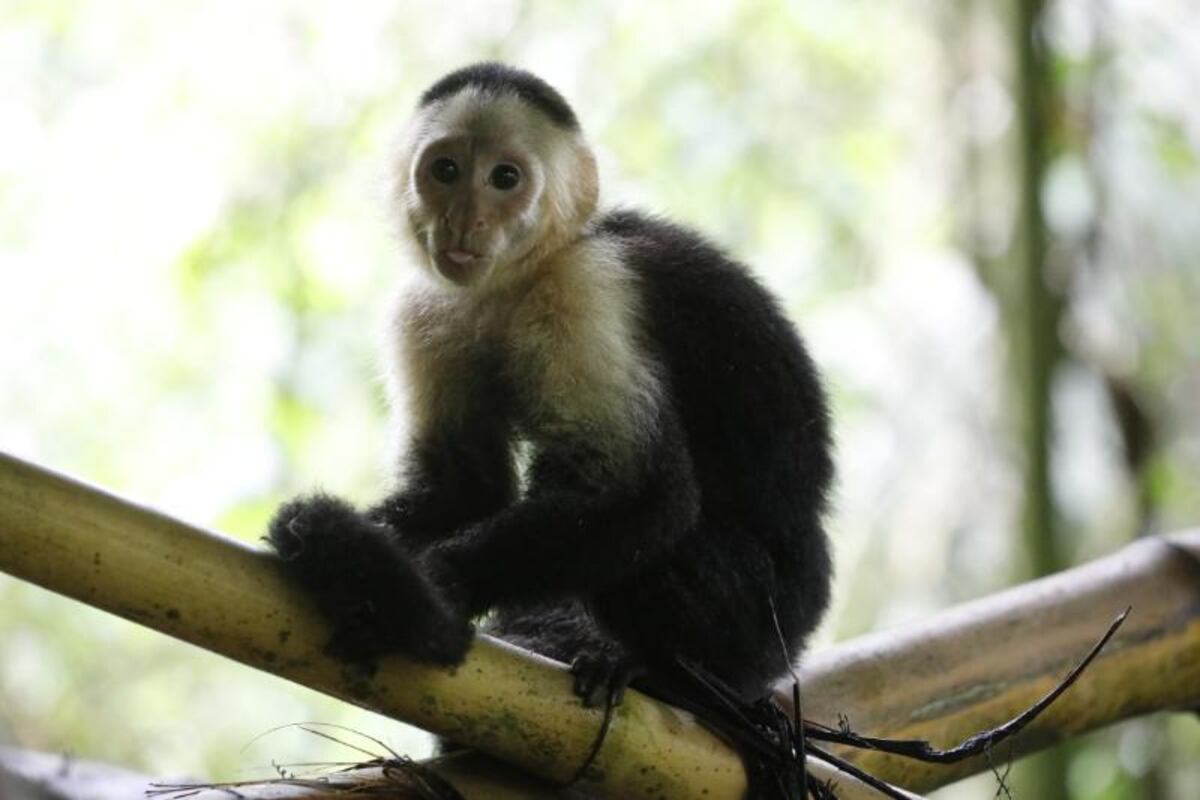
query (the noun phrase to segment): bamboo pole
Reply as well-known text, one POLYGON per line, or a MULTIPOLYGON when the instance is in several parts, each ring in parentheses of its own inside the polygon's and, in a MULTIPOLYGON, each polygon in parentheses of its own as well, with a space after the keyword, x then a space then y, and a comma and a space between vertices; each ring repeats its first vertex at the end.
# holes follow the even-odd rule
MULTIPOLYGON (((571 678, 562 665, 481 635, 461 666, 450 670, 429 668, 398 657, 383 658, 371 677, 321 653, 330 631, 310 603, 284 580, 271 555, 0 452, 0 570, 249 665, 469 745, 558 784, 569 779, 588 756, 601 724, 602 712, 583 708, 571 692, 571 678)), ((583 788, 621 798, 738 798, 745 792, 745 778, 739 757, 688 714, 630 691, 619 708, 583 788)), ((853 781, 844 776, 836 778, 851 793, 853 781)), ((818 765, 815 772, 829 778, 833 771, 818 765)), ((495 796, 480 789, 476 797, 495 796)))
MULTIPOLYGON (((329 631, 307 602, 284 582, 269 555, 0 453, 0 569, 272 673, 469 744, 554 782, 561 782, 582 762, 598 730, 600 715, 577 704, 564 667, 481 636, 463 665, 451 671, 429 669, 398 658, 383 659, 377 674, 367 677, 320 653, 329 631)), ((1019 744, 1019 752, 1036 750, 1050 740, 1151 710, 1200 707, 1200 529, 1157 540, 1143 540, 1106 559, 936 615, 920 626, 855 640, 810 657, 802 675, 807 716, 829 723, 844 713, 860 732, 875 735, 919 735, 943 744, 1005 720, 1057 680, 1125 603, 1135 606, 1131 618, 1107 650, 1019 744)), ((740 798, 746 785, 738 757, 684 713, 630 692, 615 718, 586 789, 617 797, 740 798)), ((924 790, 987 767, 978 761, 960 767, 915 766, 876 754, 855 756, 880 777, 924 790)), ((874 796, 839 776, 841 798, 874 796)))

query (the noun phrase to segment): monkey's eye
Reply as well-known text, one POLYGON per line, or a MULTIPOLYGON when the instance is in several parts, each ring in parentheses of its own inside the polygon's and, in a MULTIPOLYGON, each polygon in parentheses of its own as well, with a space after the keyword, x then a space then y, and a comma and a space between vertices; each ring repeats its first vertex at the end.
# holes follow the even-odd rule
POLYGON ((521 174, 517 167, 513 165, 504 163, 494 167, 489 176, 489 183, 496 188, 503 191, 511 190, 517 186, 521 178, 521 174))
POLYGON ((449 158, 442 157, 434 160, 431 166, 431 173, 436 181, 447 184, 452 183, 459 177, 460 171, 459 165, 453 160, 449 158))

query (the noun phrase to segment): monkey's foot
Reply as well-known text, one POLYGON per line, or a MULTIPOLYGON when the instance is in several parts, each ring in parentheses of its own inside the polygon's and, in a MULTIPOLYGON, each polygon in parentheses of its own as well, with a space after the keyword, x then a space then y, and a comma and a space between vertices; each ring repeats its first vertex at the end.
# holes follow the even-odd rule
POLYGON ((279 509, 271 523, 267 540, 279 555, 285 572, 309 595, 333 626, 333 635, 325 650, 332 656, 371 668, 380 655, 394 651, 427 663, 450 666, 462 661, 473 635, 472 625, 455 603, 449 602, 415 563, 388 527, 368 520, 345 502, 335 497, 319 494, 292 500, 279 509))
POLYGON ((625 690, 631 682, 645 674, 645 668, 640 662, 627 654, 600 647, 584 649, 572 660, 571 671, 574 677, 574 692, 588 708, 617 706, 622 702, 625 690))

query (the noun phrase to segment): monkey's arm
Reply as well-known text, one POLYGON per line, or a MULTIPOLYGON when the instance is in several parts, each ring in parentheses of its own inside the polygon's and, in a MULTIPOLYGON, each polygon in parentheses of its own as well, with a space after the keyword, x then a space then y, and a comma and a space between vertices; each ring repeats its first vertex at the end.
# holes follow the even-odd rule
POLYGON ((438 582, 473 615, 498 606, 589 594, 643 568, 662 553, 672 548, 693 524, 700 505, 689 456, 673 417, 664 421, 652 442, 619 472, 594 467, 607 457, 592 445, 571 441, 551 446, 538 456, 530 471, 530 488, 523 499, 432 547, 430 563, 438 582))
POLYGON ((516 493, 516 479, 507 435, 496 430, 477 430, 445 431, 424 437, 414 443, 406 457, 402 487, 366 511, 367 519, 384 524, 410 548, 421 552, 431 543, 464 526, 493 514, 513 501, 516 493))
POLYGON ((473 633, 466 613, 432 584, 419 558, 429 543, 473 521, 493 513, 513 498, 515 481, 506 444, 498 431, 479 431, 472 436, 443 434, 438 439, 417 444, 408 457, 408 485, 364 514, 338 498, 320 494, 296 498, 278 509, 268 531, 268 541, 280 556, 285 570, 312 598, 334 626, 329 652, 355 662, 369 662, 386 651, 401 651, 426 662, 452 664, 462 659, 473 633))

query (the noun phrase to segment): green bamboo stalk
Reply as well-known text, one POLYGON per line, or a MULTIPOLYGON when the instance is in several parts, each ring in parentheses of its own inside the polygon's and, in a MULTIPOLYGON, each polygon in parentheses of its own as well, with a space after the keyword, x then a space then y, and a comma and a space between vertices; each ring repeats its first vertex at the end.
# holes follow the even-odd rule
MULTIPOLYGON (((571 691, 571 677, 562 665, 481 635, 462 665, 452 670, 434 669, 397 657, 384 657, 371 677, 321 653, 330 631, 310 602, 285 581, 270 555, 48 470, 0 453, 0 570, 270 673, 461 742, 558 784, 569 779, 588 756, 600 727, 603 713, 582 707, 571 691)), ((621 798, 738 798, 745 792, 745 777, 739 757, 686 713, 630 691, 617 711, 584 788, 621 798)), ((850 778, 838 777, 850 798, 869 795, 854 792, 850 778)), ((835 773, 817 766, 816 773, 830 778, 835 773)))
MULTIPOLYGON (((1054 452, 1052 441, 1054 375, 1062 358, 1058 332, 1063 300, 1051 288, 1047 257, 1049 238, 1041 198, 1049 157, 1048 144, 1051 134, 1045 104, 1056 88, 1042 29, 1045 15, 1045 0, 1018 0, 1013 43, 1016 69, 1017 127, 1019 150, 1018 268, 1021 272, 1019 349, 1017 350, 1024 463, 1023 552, 1025 577, 1047 576, 1067 566, 1051 480, 1054 452)), ((1037 796, 1054 797, 1067 795, 1066 773, 1071 759, 1065 748, 1051 748, 1022 766, 1015 779, 1023 790, 1037 796)))

